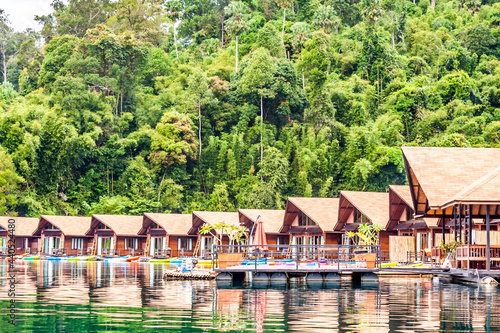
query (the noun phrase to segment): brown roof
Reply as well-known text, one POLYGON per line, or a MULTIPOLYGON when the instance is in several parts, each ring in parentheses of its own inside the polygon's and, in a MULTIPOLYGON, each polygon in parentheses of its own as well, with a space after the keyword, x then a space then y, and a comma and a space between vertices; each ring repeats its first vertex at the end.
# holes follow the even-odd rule
POLYGON ((389 194, 382 192, 372 192, 350 191, 341 191, 341 195, 346 199, 358 210, 370 220, 373 224, 377 224, 384 228, 385 228, 389 220, 389 194))
POLYGON ((428 200, 429 207, 442 207, 456 201, 477 202, 500 202, 500 149, 494 148, 457 148, 425 147, 401 147, 407 164, 428 200))
POLYGON ((391 185, 390 184, 389 189, 393 191, 412 209, 414 209, 410 188, 408 185, 391 185))
POLYGON ((39 218, 20 217, 16 217, 0 216, 0 226, 8 231, 8 222, 11 218, 16 220, 15 224, 15 228, 14 230, 15 236, 24 236, 22 237, 31 236, 35 232, 38 226, 39 222, 39 218))
MULTIPOLYGON (((118 236, 127 236, 138 235, 143 223, 143 216, 121 215, 92 215, 92 228, 94 228, 100 222, 101 222, 110 228, 118 236)), ((88 230, 89 232, 92 230, 88 230)))
POLYGON ((84 236, 89 228, 91 223, 91 217, 69 216, 62 216, 42 215, 40 218, 40 222, 36 231, 37 235, 48 222, 60 230, 64 235, 73 236, 84 236))
POLYGON ((192 214, 173 214, 151 213, 144 213, 143 227, 148 219, 157 224, 161 227, 170 235, 187 235, 192 225, 192 214))
POLYGON ((240 224, 239 220, 239 216, 238 212, 222 212, 200 211, 193 211, 192 213, 193 223, 191 229, 189 230, 189 234, 193 234, 197 233, 199 227, 205 223, 211 224, 212 226, 219 222, 224 221, 227 223, 234 225, 238 225, 240 224))
POLYGON ((332 231, 334 226, 337 224, 338 218, 339 198, 319 198, 297 197, 289 197, 288 201, 298 208, 302 212, 312 219, 316 224, 320 226, 323 231, 332 231))
POLYGON ((285 212, 284 210, 271 210, 249 209, 239 209, 240 218, 245 217, 251 221, 252 223, 256 223, 256 218, 260 215, 262 222, 263 220, 264 229, 266 233, 279 233, 283 223, 285 212))
POLYGON ((230 224, 235 225, 239 225, 239 217, 237 212, 222 212, 200 211, 195 211, 192 213, 195 217, 196 216, 202 220, 206 223, 214 225, 218 222, 223 221, 230 224))

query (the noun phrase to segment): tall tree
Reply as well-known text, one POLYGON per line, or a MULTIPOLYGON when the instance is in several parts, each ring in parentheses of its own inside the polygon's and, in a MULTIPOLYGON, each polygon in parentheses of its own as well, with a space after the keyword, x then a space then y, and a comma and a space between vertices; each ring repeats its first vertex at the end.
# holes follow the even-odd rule
POLYGON ((294 0, 275 0, 279 7, 283 8, 283 16, 282 33, 281 40, 283 47, 284 49, 285 47, 284 40, 284 36, 286 17, 286 8, 293 6, 294 2, 294 0))
POLYGON ((236 49, 236 58, 235 71, 238 72, 238 39, 239 35, 248 29, 247 17, 250 10, 243 2, 239 1, 233 1, 225 8, 225 13, 230 16, 225 22, 226 29, 230 35, 235 37, 236 49))
POLYGON ((277 67, 275 60, 271 57, 268 50, 263 48, 259 48, 250 55, 248 61, 248 66, 243 71, 243 75, 240 82, 242 91, 252 92, 256 92, 260 98, 260 109, 261 113, 260 122, 261 120, 260 129, 260 141, 261 163, 263 160, 263 119, 264 115, 263 111, 264 107, 263 102, 263 98, 272 98, 275 96, 275 92, 271 87, 277 67))

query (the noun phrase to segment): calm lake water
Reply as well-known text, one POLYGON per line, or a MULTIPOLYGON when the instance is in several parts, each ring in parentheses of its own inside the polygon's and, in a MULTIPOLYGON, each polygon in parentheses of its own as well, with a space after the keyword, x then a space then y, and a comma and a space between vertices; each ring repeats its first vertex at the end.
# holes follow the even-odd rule
POLYGON ((436 279, 381 278, 378 283, 354 284, 349 280, 333 285, 309 285, 301 281, 294 281, 290 286, 272 286, 244 284, 239 286, 221 285, 206 281, 162 281, 161 272, 169 267, 163 264, 129 263, 26 261, 16 267, 16 319, 15 326, 9 324, 8 267, 3 260, 0 266, 0 301, 2 310, 0 332, 219 332, 239 332, 243 331, 262 332, 353 332, 416 332, 459 331, 500 332, 500 293, 498 287, 459 285, 436 279))

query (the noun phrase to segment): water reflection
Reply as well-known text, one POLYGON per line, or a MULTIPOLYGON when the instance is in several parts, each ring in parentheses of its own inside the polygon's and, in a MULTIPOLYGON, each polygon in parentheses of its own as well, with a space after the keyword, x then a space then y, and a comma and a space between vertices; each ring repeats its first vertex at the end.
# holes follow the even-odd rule
MULTIPOLYGON (((167 264, 39 261, 35 262, 22 262, 16 266, 16 280, 17 324, 15 328, 8 325, 6 316, 1 316, 2 331, 12 332, 19 331, 100 331, 113 330, 133 332, 184 331, 194 332, 209 331, 295 331, 302 332, 361 331, 366 332, 461 331, 494 332, 500 330, 500 295, 497 287, 455 285, 436 279, 409 279, 381 278, 378 283, 352 283, 348 278, 332 284, 307 284, 300 280, 292 281, 290 285, 243 285, 235 286, 206 281, 162 281, 161 272, 170 268, 167 264)), ((7 265, 0 265, 0 301, 5 314, 9 303, 7 265)))

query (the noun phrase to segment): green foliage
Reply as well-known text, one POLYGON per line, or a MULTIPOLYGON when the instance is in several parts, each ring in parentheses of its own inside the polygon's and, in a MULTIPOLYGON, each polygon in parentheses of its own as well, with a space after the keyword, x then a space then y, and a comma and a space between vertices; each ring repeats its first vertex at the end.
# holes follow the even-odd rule
POLYGON ((4 11, 0 11, 0 147, 0 188, 0 213, 15 215, 115 213, 140 214, 145 211, 184 212, 207 209, 225 211, 241 208, 282 209, 288 196, 336 197, 341 189, 386 191, 390 184, 403 184, 406 178, 400 149, 401 145, 500 147, 500 50, 499 46, 500 4, 475 1, 438 1, 433 9, 431 1, 375 0, 282 1, 136 0, 57 0, 52 2, 53 14, 36 18, 43 26, 41 31, 14 32, 4 11))

